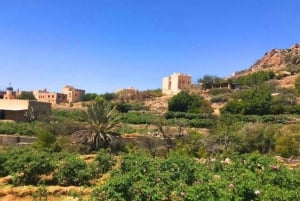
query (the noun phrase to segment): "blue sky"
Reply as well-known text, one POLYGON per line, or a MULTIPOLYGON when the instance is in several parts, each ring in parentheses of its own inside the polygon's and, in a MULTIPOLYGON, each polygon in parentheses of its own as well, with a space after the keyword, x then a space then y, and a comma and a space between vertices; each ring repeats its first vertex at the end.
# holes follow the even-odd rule
POLYGON ((60 91, 63 86, 67 84, 95 93, 113 92, 118 89, 132 86, 141 90, 161 88, 162 78, 176 72, 181 72, 192 75, 194 81, 206 74, 224 77, 228 76, 235 72, 249 67, 266 52, 274 48, 289 48, 294 44, 300 42, 300 0, 294 0, 120 0, 0 0, 0 89, 4 89, 11 82, 13 87, 23 90, 30 90, 46 88, 50 91, 60 91))

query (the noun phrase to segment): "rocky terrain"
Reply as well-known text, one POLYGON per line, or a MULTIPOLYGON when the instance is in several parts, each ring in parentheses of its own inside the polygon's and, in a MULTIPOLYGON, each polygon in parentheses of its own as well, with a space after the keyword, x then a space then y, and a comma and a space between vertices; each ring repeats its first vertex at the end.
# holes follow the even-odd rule
POLYGON ((300 65, 300 45, 298 44, 294 44, 291 48, 285 49, 273 49, 265 54, 262 58, 256 61, 250 68, 234 73, 234 76, 240 76, 251 73, 264 70, 264 71, 269 70, 282 75, 286 74, 287 75, 296 73, 298 72, 295 72, 300 65))

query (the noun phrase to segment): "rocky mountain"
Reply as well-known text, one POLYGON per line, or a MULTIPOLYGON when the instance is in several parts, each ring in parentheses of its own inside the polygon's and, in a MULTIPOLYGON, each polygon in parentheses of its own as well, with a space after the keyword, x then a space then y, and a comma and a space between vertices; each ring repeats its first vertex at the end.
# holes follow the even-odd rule
POLYGON ((255 62, 250 68, 237 72, 235 72, 231 78, 235 78, 259 71, 272 71, 276 74, 278 84, 282 87, 287 88, 294 87, 295 80, 300 74, 300 44, 295 43, 291 48, 283 49, 273 49, 269 52, 265 53, 263 57, 255 62))
POLYGON ((279 75, 282 74, 295 74, 300 72, 300 44, 296 44, 291 47, 292 48, 284 49, 274 49, 266 53, 265 54, 262 58, 257 61, 248 69, 244 70, 234 73, 234 76, 239 76, 255 72, 264 70, 265 71, 272 71, 279 75))

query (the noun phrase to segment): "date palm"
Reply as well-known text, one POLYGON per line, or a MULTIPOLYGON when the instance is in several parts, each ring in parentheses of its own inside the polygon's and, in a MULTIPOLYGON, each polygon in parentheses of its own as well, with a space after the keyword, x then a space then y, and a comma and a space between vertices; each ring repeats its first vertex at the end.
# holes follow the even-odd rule
POLYGON ((119 122, 119 116, 116 107, 112 106, 109 102, 103 99, 96 99, 96 100, 87 105, 86 111, 85 109, 82 114, 83 120, 85 120, 88 124, 90 130, 89 135, 88 137, 90 142, 91 142, 92 150, 96 150, 100 148, 101 147, 108 147, 110 142, 109 133, 113 127, 115 127, 119 122))

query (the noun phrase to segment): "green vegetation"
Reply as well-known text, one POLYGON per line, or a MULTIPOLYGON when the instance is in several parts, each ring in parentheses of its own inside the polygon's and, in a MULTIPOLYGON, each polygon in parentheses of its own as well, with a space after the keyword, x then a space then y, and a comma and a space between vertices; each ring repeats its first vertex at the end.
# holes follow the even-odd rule
POLYGON ((204 98, 200 96, 193 94, 189 94, 189 93, 185 91, 181 91, 181 92, 171 98, 168 103, 168 109, 169 111, 178 112, 198 113, 210 113, 213 111, 212 110, 208 102, 204 100, 204 98))
POLYGON ((116 108, 119 112, 124 113, 126 113, 130 111, 148 111, 149 109, 149 107, 145 106, 146 105, 142 102, 119 102, 117 103, 116 104, 116 108))
POLYGON ((18 99, 31 100, 36 100, 36 99, 32 92, 22 92, 18 98, 18 99))
MULTIPOLYGON (((299 93, 299 77, 296 81, 294 89, 280 88, 274 81, 269 80, 274 78, 272 72, 259 72, 239 78, 233 82, 244 86, 238 89, 219 88, 225 81, 215 76, 205 76, 202 80, 210 90, 206 90, 207 94, 212 97, 209 101, 198 95, 184 91, 169 99, 168 110, 164 113, 155 112, 144 105, 144 100, 161 96, 160 90, 150 90, 138 92, 127 97, 120 97, 113 94, 87 94, 82 110, 67 110, 57 109, 53 110, 51 116, 43 121, 33 120, 29 122, 0 122, 0 133, 36 136, 38 140, 31 146, 10 148, 4 147, 0 149, 0 177, 12 176, 11 184, 16 186, 27 185, 34 185, 38 187, 34 198, 47 200, 47 185, 82 186, 94 189, 88 200, 121 200, 126 201, 139 200, 183 200, 187 201, 214 200, 300 200, 300 168, 290 169, 273 157, 277 155, 292 159, 299 156, 300 132, 300 106, 297 101, 299 93), (211 103, 226 103, 220 115, 213 115, 211 103), (122 134, 131 134, 126 136, 122 139, 122 134), (80 155, 80 153, 89 153, 89 155, 80 155)), ((80 193, 75 192, 73 196, 79 199, 80 193)))
POLYGON ((298 76, 295 81, 295 88, 298 94, 300 94, 300 76, 298 76))
POLYGON ((284 166, 273 159, 258 154, 242 155, 232 155, 230 160, 225 161, 226 156, 217 156, 216 158, 199 163, 196 160, 185 154, 174 152, 167 158, 153 158, 144 154, 138 153, 134 153, 123 156, 121 167, 113 172, 109 181, 95 189, 93 193, 93 200, 159 200, 186 200, 190 201, 207 200, 296 200, 300 199, 299 190, 300 174, 299 170, 293 171, 288 170, 284 166))
POLYGON ((50 173, 54 171, 55 164, 48 152, 40 151, 28 148, 13 148, 1 153, 2 161, 2 167, 3 169, 2 176, 11 175, 13 176, 13 184, 17 185, 28 184, 37 184, 39 181, 41 175, 45 175, 50 173))
POLYGON ((88 165, 87 165, 83 159, 76 155, 69 155, 62 160, 58 166, 58 169, 56 174, 55 175, 55 179, 59 185, 67 186, 71 185, 75 185, 77 186, 81 185, 85 185, 89 183, 90 179, 92 179, 94 175, 93 176, 93 171, 90 170, 88 165))
POLYGON ((233 114, 252 115, 267 115, 272 114, 276 115, 285 114, 299 114, 299 106, 297 103, 296 97, 297 93, 294 89, 290 89, 276 88, 270 85, 260 85, 255 87, 243 90, 236 92, 231 96, 232 100, 228 101, 225 106, 222 110, 222 112, 228 112, 233 114))
POLYGON ((3 134, 15 134, 31 136, 37 135, 38 132, 40 127, 41 127, 41 123, 37 122, 26 123, 22 122, 23 123, 9 122, 0 122, 0 133, 3 134))
POLYGON ((87 110, 82 112, 82 117, 88 124, 91 131, 91 133, 88 137, 92 139, 92 144, 91 150, 97 150, 101 147, 108 147, 109 145, 109 141, 108 132, 119 123, 119 119, 116 108, 111 105, 111 103, 103 99, 96 99, 96 100, 92 102, 93 103, 87 105, 87 110))
POLYGON ((130 124, 152 124, 156 122, 159 117, 157 114, 152 113, 148 112, 149 113, 133 112, 128 112, 130 113, 126 113, 122 114, 121 118, 122 122, 130 124))
POLYGON ((224 107, 223 112, 229 112, 235 114, 251 115, 255 114, 257 115, 270 114, 271 104, 271 93, 269 89, 264 87, 257 87, 247 90, 241 91, 237 97, 237 98, 231 101, 224 107))
POLYGON ((229 81, 232 83, 238 84, 249 87, 252 86, 256 86, 261 84, 264 83, 264 82, 272 79, 275 78, 275 73, 272 71, 261 71, 253 73, 243 76, 241 76, 235 79, 229 81))
POLYGON ((203 78, 201 78, 197 81, 202 84, 202 88, 204 89, 217 88, 223 86, 221 85, 227 82, 224 79, 217 76, 209 75, 204 75, 203 78))

